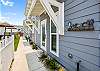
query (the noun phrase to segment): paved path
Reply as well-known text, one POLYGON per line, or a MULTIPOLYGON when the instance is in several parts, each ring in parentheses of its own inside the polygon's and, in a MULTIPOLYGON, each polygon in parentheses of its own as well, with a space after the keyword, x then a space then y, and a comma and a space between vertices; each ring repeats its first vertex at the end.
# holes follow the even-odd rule
POLYGON ((27 61, 29 68, 30 71, 48 71, 40 61, 39 63, 38 55, 39 57, 39 52, 42 50, 32 50, 32 47, 29 45, 28 45, 27 41, 23 40, 25 41, 23 41, 25 45, 24 51, 26 55, 27 61))
POLYGON ((42 50, 32 50, 31 46, 29 44, 24 38, 24 41, 22 37, 21 36, 19 43, 18 48, 14 55, 15 59, 14 57, 14 61, 12 66, 12 70, 10 71, 48 71, 43 65, 40 61, 39 63, 38 55, 39 57, 39 52, 42 50))
POLYGON ((10 71, 29 71, 27 62, 25 54, 23 49, 24 47, 23 42, 23 38, 21 36, 19 43, 17 51, 15 53, 14 58, 15 56, 14 61, 12 66, 12 70, 10 71))

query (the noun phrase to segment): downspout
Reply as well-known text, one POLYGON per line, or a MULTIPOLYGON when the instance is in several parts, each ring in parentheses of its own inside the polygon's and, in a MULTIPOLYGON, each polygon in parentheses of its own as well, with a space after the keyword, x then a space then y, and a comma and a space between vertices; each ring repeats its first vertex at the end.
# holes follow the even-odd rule
POLYGON ((77 65, 77 71, 80 71, 80 64, 81 60, 80 59, 77 63, 76 61, 77 65))
MULTIPOLYGON (((80 71, 80 64, 81 60, 78 60, 74 62, 77 64, 77 69, 74 71, 80 71)), ((71 59, 73 59, 73 55, 70 53, 69 52, 68 57, 71 59)))

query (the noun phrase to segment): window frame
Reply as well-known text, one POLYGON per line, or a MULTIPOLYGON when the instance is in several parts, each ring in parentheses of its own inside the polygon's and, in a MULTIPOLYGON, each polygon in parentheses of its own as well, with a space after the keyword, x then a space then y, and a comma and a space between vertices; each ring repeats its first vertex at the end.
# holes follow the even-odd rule
MULTIPOLYGON (((52 53, 58 57, 59 57, 59 33, 57 27, 55 26, 56 27, 56 33, 53 33, 51 32, 51 22, 52 21, 50 17, 50 51, 52 53), (51 47, 52 46, 52 42, 51 41, 52 41, 52 35, 56 35, 56 52, 52 50, 52 47, 51 47)), ((54 25, 55 25, 55 24, 54 25)))

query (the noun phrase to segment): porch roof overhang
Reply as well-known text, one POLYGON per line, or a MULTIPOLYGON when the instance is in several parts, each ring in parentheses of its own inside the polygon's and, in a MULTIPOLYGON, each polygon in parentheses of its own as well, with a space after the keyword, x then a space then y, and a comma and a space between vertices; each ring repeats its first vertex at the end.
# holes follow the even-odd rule
POLYGON ((43 6, 42 5, 39 0, 37 0, 34 7, 33 7, 32 11, 30 15, 33 16, 40 16, 45 10, 43 6))
POLYGON ((28 19, 24 21, 28 24, 26 25, 33 25, 32 20, 30 19, 28 19))
POLYGON ((25 15, 28 16, 33 16, 31 15, 35 16, 39 16, 44 10, 44 9, 39 0, 27 0, 27 3, 25 11, 25 15), (29 14, 30 13, 32 14, 29 14))
POLYGON ((32 1, 33 0, 27 0, 25 11, 25 15, 27 15, 29 11, 32 1))
MULTIPOLYGON (((45 11, 46 11, 50 18, 54 23, 57 28, 58 31, 60 35, 64 35, 64 3, 61 3, 55 0, 31 0, 31 3, 32 4, 28 4, 29 6, 25 9, 29 9, 25 12, 27 12, 26 15, 27 16, 39 16, 45 11), (52 5, 53 5, 59 8, 59 12, 57 13, 59 13, 57 17, 56 14, 53 10, 51 6, 52 5)), ((28 3, 29 3, 29 2, 28 1, 28 3)), ((29 1, 30 1, 30 0, 29 0, 29 1)))
POLYGON ((31 26, 30 28, 30 24, 32 27, 33 25, 29 19, 27 19, 23 21, 23 25, 26 26, 32 31, 31 26))

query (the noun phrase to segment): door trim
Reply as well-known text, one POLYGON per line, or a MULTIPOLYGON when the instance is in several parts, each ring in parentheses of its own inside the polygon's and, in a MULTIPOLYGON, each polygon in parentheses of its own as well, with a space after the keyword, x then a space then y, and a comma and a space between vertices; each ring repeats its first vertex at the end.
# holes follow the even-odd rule
POLYGON ((47 36, 46 25, 47 19, 45 19, 41 21, 41 48, 46 51, 47 40, 47 36), (42 46, 42 24, 45 23, 45 37, 46 35, 45 42, 45 47, 42 46))

